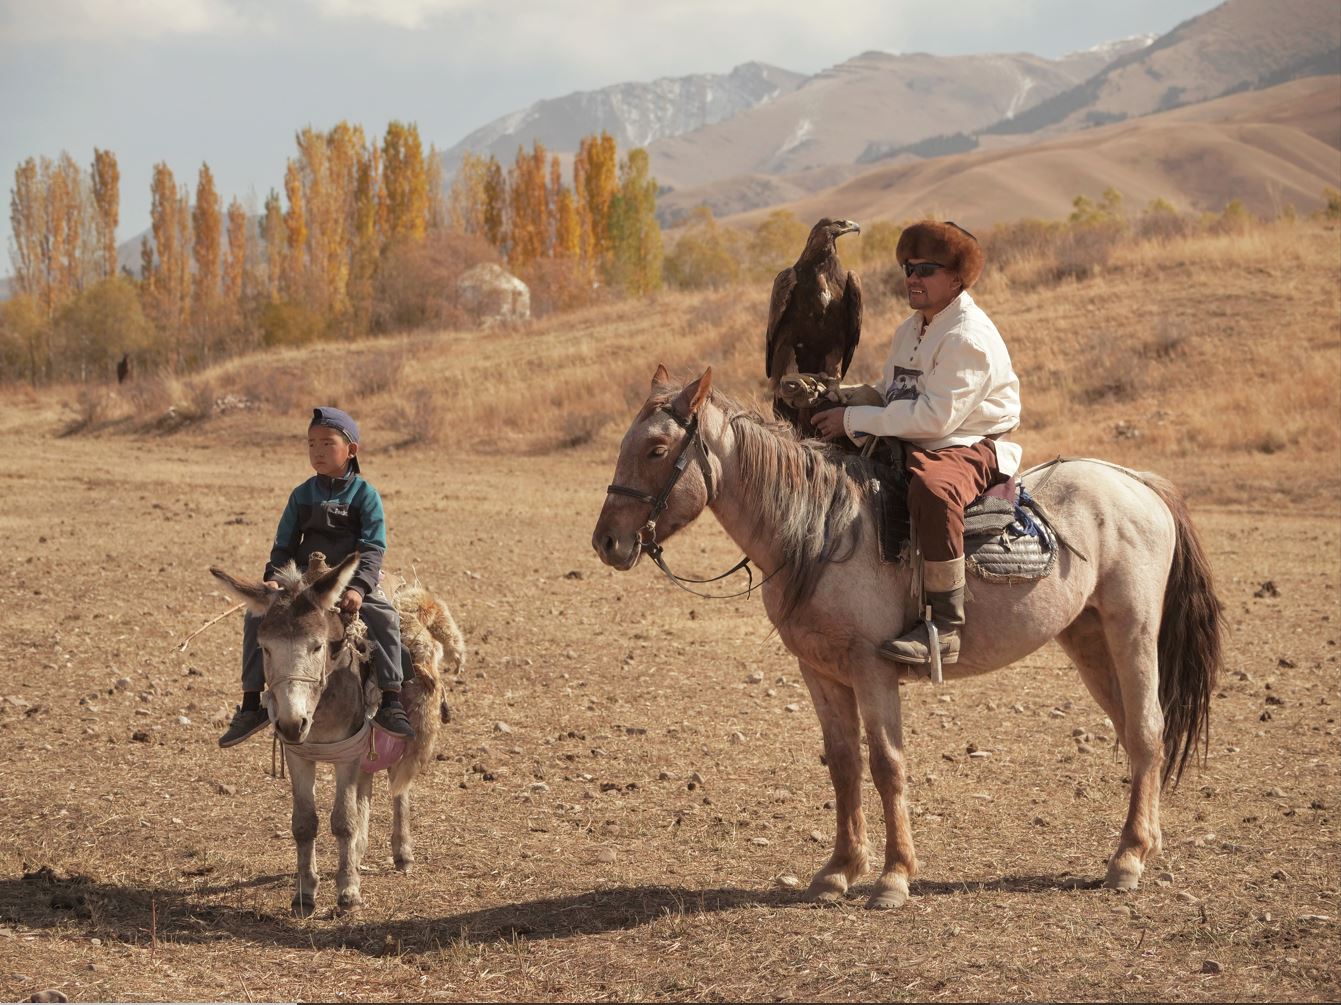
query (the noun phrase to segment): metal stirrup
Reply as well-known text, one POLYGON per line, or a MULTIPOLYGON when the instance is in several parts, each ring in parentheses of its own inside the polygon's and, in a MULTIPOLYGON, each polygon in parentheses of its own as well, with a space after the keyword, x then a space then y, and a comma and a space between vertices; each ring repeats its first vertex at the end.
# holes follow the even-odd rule
POLYGON ((927 605, 924 614, 924 622, 926 627, 928 639, 928 656, 932 682, 938 685, 943 683, 942 660, 939 641, 939 632, 933 620, 931 605, 927 605))

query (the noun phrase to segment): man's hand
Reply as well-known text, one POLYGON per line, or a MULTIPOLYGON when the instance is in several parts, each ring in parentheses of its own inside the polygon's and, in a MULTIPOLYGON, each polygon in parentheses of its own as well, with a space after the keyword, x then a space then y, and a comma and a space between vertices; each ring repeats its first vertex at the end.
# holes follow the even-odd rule
POLYGON ((276 581, 272 580, 268 580, 263 583, 267 588, 273 591, 277 591, 281 590, 281 585, 276 581))
POLYGON ((362 605, 363 597, 361 593, 357 590, 350 588, 345 591, 342 597, 339 605, 341 610, 351 615, 357 615, 362 605))
POLYGON ((844 418, 845 408, 831 408, 812 416, 811 421, 824 439, 833 440, 845 435, 844 418))

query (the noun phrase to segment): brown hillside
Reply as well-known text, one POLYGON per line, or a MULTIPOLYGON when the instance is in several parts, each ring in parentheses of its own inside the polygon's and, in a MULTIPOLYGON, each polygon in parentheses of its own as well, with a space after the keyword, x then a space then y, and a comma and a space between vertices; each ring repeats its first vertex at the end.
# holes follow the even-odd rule
POLYGON ((1099 68, 1093 59, 1105 60, 1145 40, 1113 44, 1095 58, 1069 57, 1054 61, 1028 54, 990 54, 963 56, 867 52, 810 78, 796 90, 732 118, 685 135, 657 141, 650 146, 654 174, 662 184, 678 189, 691 188, 726 178, 747 174, 786 175, 814 167, 854 163, 864 154, 907 144, 944 133, 977 131, 1079 83, 1099 68))
MULTIPOLYGON (((826 215, 849 217, 865 222, 877 219, 901 220, 926 214, 947 214, 971 227, 1022 217, 1063 218, 1070 212, 1072 199, 1079 194, 1095 196, 1111 185, 1123 193, 1129 206, 1140 208, 1154 198, 1166 198, 1182 209, 1219 211, 1230 199, 1240 198, 1252 212, 1274 216, 1290 203, 1303 212, 1320 206, 1322 188, 1341 183, 1341 77, 1315 77, 1224 98, 1034 144, 879 167, 835 187, 787 204, 804 221, 826 215)), ((765 211, 757 210, 734 218, 741 223, 754 223, 765 211)))
POLYGON ((1212 99, 1236 90, 1257 88, 1311 74, 1335 73, 1341 56, 1341 7, 1332 0, 1229 0, 1212 10, 1180 25, 1147 48, 1117 60, 1078 87, 1039 104, 1010 122, 1003 122, 990 131, 1007 133, 1068 131, 1212 99))

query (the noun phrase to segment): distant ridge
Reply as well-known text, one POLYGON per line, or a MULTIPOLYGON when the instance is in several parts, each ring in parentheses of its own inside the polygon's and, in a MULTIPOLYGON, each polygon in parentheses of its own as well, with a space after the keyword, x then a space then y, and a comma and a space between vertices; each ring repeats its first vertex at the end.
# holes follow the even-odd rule
POLYGON ((999 121, 982 132, 999 135, 1061 131, 1099 125, 1195 103, 1246 90, 1260 89, 1303 77, 1341 72, 1341 5, 1334 0, 1228 0, 1224 4, 1179 25, 1147 47, 1121 56, 1078 86, 1051 97, 1019 115, 999 121))
POLYGON ((452 175, 467 151, 482 156, 495 156, 504 163, 511 162, 519 145, 529 148, 536 139, 556 153, 575 153, 581 137, 605 131, 612 135, 621 149, 646 146, 659 139, 675 136, 730 118, 793 90, 806 79, 805 75, 759 62, 748 62, 725 74, 700 74, 617 84, 591 91, 579 91, 560 98, 542 100, 478 128, 444 153, 445 170, 452 175))

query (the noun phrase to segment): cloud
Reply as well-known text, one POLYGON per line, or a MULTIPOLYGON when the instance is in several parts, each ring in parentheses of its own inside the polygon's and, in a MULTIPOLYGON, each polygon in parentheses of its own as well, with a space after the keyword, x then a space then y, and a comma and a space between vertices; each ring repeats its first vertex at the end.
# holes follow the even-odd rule
POLYGON ((7 42, 38 42, 58 40, 94 40, 155 39, 176 36, 239 31, 261 11, 245 0, 117 0, 113 4, 102 0, 0 0, 0 36, 7 42))

